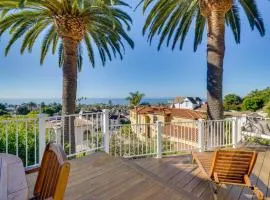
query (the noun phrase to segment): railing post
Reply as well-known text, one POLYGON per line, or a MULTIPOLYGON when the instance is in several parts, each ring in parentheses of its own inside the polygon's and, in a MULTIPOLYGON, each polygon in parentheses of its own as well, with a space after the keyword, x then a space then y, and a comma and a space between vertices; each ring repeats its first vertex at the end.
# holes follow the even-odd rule
POLYGON ((198 122, 198 138, 199 152, 203 152, 205 149, 205 141, 204 143, 205 137, 205 130, 204 126, 205 124, 205 120, 201 119, 199 119, 198 122))
POLYGON ((42 158, 45 150, 46 144, 45 134, 46 132, 46 115, 44 114, 40 114, 38 115, 39 121, 39 164, 41 164, 42 158))
POLYGON ((156 125, 157 127, 156 126, 157 130, 157 158, 162 158, 162 123, 161 121, 157 121, 156 125))
POLYGON ((233 117, 232 120, 232 142, 233 148, 236 148, 237 143, 238 127, 237 128, 238 123, 238 119, 235 117, 233 117))
POLYGON ((241 142, 242 140, 242 119, 241 118, 237 118, 237 122, 236 120, 237 124, 236 122, 237 130, 237 143, 241 142))
POLYGON ((109 147, 110 140, 109 131, 109 110, 105 109, 103 111, 103 118, 102 122, 103 121, 104 139, 104 150, 108 155, 110 150, 109 147))

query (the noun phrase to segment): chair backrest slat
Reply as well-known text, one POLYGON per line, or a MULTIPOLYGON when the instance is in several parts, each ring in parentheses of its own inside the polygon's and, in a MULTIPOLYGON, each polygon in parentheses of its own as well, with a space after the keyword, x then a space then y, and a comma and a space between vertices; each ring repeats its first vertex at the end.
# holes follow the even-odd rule
POLYGON ((214 173, 217 173, 219 181, 223 182, 244 183, 244 175, 248 175, 249 176, 252 171, 253 168, 256 161, 257 156, 257 152, 247 151, 233 151, 219 150, 215 152, 215 154, 214 159, 212 165, 211 171, 210 173, 211 177, 214 177, 214 173))
POLYGON ((46 147, 39 172, 36 183, 34 191, 34 196, 38 196, 40 200, 43 200, 49 198, 53 198, 54 200, 58 200, 63 199, 63 195, 65 191, 66 187, 68 179, 70 169, 70 165, 67 161, 67 160, 66 156, 61 147, 61 146, 54 144, 48 144, 46 147), (65 187, 59 188, 58 183, 61 182, 65 187), (64 176, 62 173, 63 169, 65 172, 64 176), (58 197, 57 199, 56 197, 56 193, 58 197), (58 180, 61 179, 63 180, 58 180), (61 195, 58 194, 60 193, 61 195))

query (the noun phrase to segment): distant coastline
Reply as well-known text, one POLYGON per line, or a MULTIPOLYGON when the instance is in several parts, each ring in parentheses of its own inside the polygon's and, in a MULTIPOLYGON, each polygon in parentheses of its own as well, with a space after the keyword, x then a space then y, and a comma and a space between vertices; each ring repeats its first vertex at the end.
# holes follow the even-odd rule
MULTIPOLYGON (((33 103, 39 104, 43 102, 46 104, 54 103, 61 103, 61 99, 59 98, 50 98, 46 99, 32 98, 0 98, 0 103, 6 104, 5 103, 13 105, 20 105, 24 103, 35 102, 33 103)), ((126 99, 122 98, 88 98, 85 100, 83 100, 79 103, 84 104, 90 105, 93 104, 108 104, 110 100, 114 105, 127 105, 128 103, 128 101, 126 99)), ((165 97, 167 98, 146 98, 142 100, 142 103, 158 104, 161 103, 167 103, 174 98, 169 98, 165 97)))

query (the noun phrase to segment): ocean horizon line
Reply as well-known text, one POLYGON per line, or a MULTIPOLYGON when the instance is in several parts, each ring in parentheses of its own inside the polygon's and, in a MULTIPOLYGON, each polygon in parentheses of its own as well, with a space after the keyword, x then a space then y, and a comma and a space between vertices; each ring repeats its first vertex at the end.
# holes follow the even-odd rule
MULTIPOLYGON (((0 98, 0 103, 6 104, 5 103, 13 105, 19 105, 25 103, 33 102, 37 104, 39 104, 43 102, 46 104, 55 103, 61 103, 62 99, 63 98, 0 98)), ((82 104, 107 104, 110 102, 113 104, 118 105, 116 104, 123 105, 127 105, 128 103, 128 101, 124 98, 90 98, 86 97, 86 99, 83 99, 79 102, 82 104)), ((158 104, 159 103, 167 103, 171 100, 175 98, 173 97, 147 97, 142 99, 142 103, 158 104)))

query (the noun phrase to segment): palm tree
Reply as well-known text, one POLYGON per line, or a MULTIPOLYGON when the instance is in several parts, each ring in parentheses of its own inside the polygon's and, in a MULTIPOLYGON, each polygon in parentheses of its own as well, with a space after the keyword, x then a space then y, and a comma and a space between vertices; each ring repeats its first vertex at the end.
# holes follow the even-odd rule
POLYGON ((33 102, 29 102, 28 105, 30 111, 33 111, 36 107, 37 109, 37 104, 33 102))
MULTIPOLYGON (((125 27, 129 30, 132 21, 128 14, 120 9, 129 5, 121 0, 26 0, 0 0, 0 6, 1 16, 3 16, 0 21, 0 36, 8 30, 11 35, 10 40, 5 50, 7 56, 11 47, 19 38, 23 37, 22 45, 20 51, 22 55, 26 49, 31 52, 40 35, 44 36, 41 45, 40 63, 43 64, 44 60, 50 49, 52 50, 52 54, 55 54, 58 48, 59 66, 63 69, 62 115, 70 115, 75 113, 76 106, 77 78, 78 69, 80 70, 82 66, 83 52, 83 45, 85 45, 92 68, 95 66, 95 55, 94 50, 97 50, 104 66, 107 61, 119 56, 122 60, 125 48, 123 43, 127 42, 129 46, 134 47, 134 43, 126 33, 125 27)), ((67 118, 64 123, 65 141, 69 138, 71 142, 71 151, 75 153, 75 141, 74 130, 74 118, 67 118)))
POLYGON ((193 24, 194 19, 195 28, 194 51, 196 51, 199 44, 201 44, 206 25, 208 30, 207 39, 207 90, 208 112, 209 119, 223 119, 223 108, 222 101, 223 95, 222 91, 223 73, 223 63, 225 51, 225 23, 232 29, 236 43, 240 43, 240 38, 241 24, 239 10, 241 5, 249 21, 252 30, 256 27, 261 35, 262 37, 265 33, 264 24, 257 7, 255 0, 142 0, 141 3, 144 2, 143 11, 146 12, 147 8, 150 8, 143 30, 144 35, 148 30, 148 39, 150 43, 156 35, 160 36, 158 47, 158 51, 164 43, 172 46, 172 50, 178 46, 180 50, 182 50, 184 42, 189 30, 193 24))
POLYGON ((141 93, 138 91, 134 92, 135 93, 131 92, 130 92, 128 97, 125 99, 129 101, 129 105, 132 107, 137 106, 139 105, 142 99, 145 95, 146 94, 141 93))

